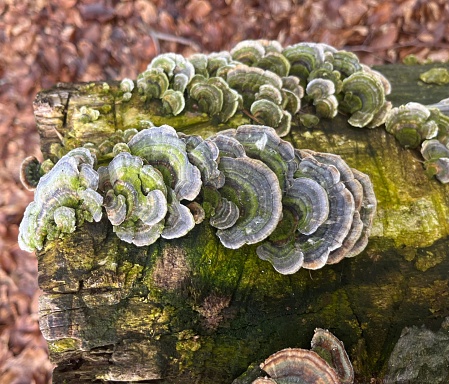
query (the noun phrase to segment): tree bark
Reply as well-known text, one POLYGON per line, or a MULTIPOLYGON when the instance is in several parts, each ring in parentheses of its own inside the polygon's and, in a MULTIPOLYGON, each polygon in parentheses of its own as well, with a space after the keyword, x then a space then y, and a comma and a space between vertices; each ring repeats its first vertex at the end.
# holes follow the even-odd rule
MULTIPOLYGON (((51 358, 57 365, 54 374, 54 383, 141 381, 159 380, 168 383, 230 383, 245 371, 250 364, 257 364, 274 352, 286 347, 308 348, 315 327, 327 328, 343 341, 353 363, 358 382, 366 382, 383 376, 388 357, 404 326, 423 325, 437 328, 449 313, 447 302, 449 260, 447 256, 449 227, 449 187, 425 176, 419 152, 404 149, 383 128, 365 129, 350 127, 342 115, 330 121, 324 121, 315 129, 293 127, 287 138, 295 147, 339 154, 352 166, 369 175, 374 185, 378 208, 368 247, 361 255, 315 271, 301 270, 294 275, 283 276, 257 257, 254 245, 235 250, 223 248, 208 223, 201 223, 183 238, 167 241, 161 239, 151 246, 139 248, 120 241, 105 220, 94 224, 87 223, 69 236, 47 244, 38 254, 40 287, 43 291, 39 312, 41 329, 49 344, 51 358)), ((117 130, 142 125, 142 121, 150 120, 156 125, 166 123, 186 133, 208 135, 218 130, 237 126, 251 120, 243 113, 225 125, 217 126, 201 113, 182 114, 176 117, 164 117, 161 106, 157 101, 146 103, 140 100, 124 102, 117 95, 118 83, 94 83, 90 84, 63 84, 38 94, 34 106, 44 159, 53 158, 63 143, 67 149, 90 141, 98 145, 117 130), (83 124, 75 117, 81 105, 102 111, 98 121, 83 124)), ((448 86, 427 85, 419 81, 419 75, 431 66, 390 65, 376 68, 391 80, 393 92, 388 98, 396 105, 411 101, 432 104, 447 96, 448 86)), ((238 382, 251 382, 249 377, 238 382)))

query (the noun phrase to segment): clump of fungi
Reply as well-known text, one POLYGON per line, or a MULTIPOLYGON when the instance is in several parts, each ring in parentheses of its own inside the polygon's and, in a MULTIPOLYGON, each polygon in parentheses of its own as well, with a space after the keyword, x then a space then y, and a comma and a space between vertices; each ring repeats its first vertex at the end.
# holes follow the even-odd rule
POLYGON ((216 233, 224 247, 236 249, 246 244, 259 244, 256 251, 260 258, 271 262, 276 270, 284 274, 295 273, 300 268, 318 269, 329 263, 335 263, 346 257, 355 256, 365 248, 376 207, 376 199, 368 176, 349 167, 340 156, 296 149, 288 142, 281 139, 270 126, 246 125, 220 132, 206 139, 179 133, 168 125, 123 133, 129 141, 115 144, 109 164, 97 167, 95 154, 89 147, 75 149, 64 155, 52 169, 42 177, 36 187, 35 200, 27 209, 20 227, 19 245, 26 250, 42 249, 45 239, 50 240, 71 232, 85 221, 100 221, 103 207, 116 235, 122 240, 140 246, 150 245, 160 238, 171 239, 184 236, 197 224, 206 219, 217 229, 216 233))

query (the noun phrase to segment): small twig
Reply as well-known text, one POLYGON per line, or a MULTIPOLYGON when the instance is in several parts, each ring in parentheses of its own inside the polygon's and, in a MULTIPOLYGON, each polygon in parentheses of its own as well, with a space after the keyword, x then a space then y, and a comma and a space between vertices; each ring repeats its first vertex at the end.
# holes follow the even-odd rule
POLYGON ((189 39, 180 36, 176 36, 171 34, 156 31, 150 28, 143 24, 140 24, 139 27, 144 33, 150 35, 155 45, 156 50, 156 54, 160 54, 160 50, 161 51, 159 42, 160 40, 173 42, 185 45, 192 47, 195 51, 199 52, 203 49, 200 45, 189 39))

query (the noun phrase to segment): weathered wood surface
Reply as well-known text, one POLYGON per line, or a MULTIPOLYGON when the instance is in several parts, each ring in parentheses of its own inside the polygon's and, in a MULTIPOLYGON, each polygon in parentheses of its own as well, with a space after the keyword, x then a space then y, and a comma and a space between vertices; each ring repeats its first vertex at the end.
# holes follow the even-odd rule
MULTIPOLYGON (((344 343, 354 365, 359 382, 368 382, 373 377, 382 377, 388 357, 404 326, 421 325, 438 328, 443 318, 449 315, 449 257, 449 187, 426 177, 418 153, 404 149, 382 128, 370 130, 349 127, 342 116, 311 130, 294 129, 287 138, 297 147, 340 154, 350 165, 370 175, 379 205, 369 245, 359 256, 316 271, 301 270, 292 276, 280 276, 268 263, 258 259, 253 245, 237 250, 225 249, 214 235, 214 230, 204 222, 182 239, 158 242, 148 247, 140 248, 118 241, 108 223, 87 224, 72 235, 49 244, 39 253, 39 283, 43 293, 40 303, 40 326, 49 344, 51 357, 58 365, 54 374, 54 383, 155 380, 168 383, 229 383, 243 373, 250 364, 259 362, 272 353, 284 347, 308 347, 315 327, 329 328, 344 343)), ((150 119, 157 125, 162 123, 156 102, 148 106, 121 103, 114 98, 115 83, 105 92, 101 83, 90 85, 61 85, 38 95, 35 104, 36 119, 41 138, 44 158, 49 157, 63 137, 67 145, 78 145, 88 141, 100 142, 117 129, 133 126, 141 119, 150 119), (73 116, 82 104, 104 110, 104 116, 95 124, 79 126, 73 116)), ((406 67, 397 65, 377 68, 392 81, 393 93, 390 98, 396 106, 411 100, 429 104, 449 96, 449 87, 422 84, 418 78, 429 66, 406 67)), ((213 128, 205 117, 199 114, 164 120, 188 133, 212 134, 213 128)), ((241 115, 228 125, 233 126, 246 121, 247 117, 241 115)))

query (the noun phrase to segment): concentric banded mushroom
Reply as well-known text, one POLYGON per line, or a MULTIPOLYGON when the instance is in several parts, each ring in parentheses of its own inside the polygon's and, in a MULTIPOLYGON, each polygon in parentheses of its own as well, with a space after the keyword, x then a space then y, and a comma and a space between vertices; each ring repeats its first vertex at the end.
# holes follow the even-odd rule
POLYGON ((104 198, 96 192, 99 180, 98 174, 92 168, 96 160, 87 149, 79 148, 63 156, 60 160, 48 173, 41 177, 35 191, 34 201, 28 205, 19 229, 19 244, 21 248, 30 252, 42 249, 45 239, 57 239, 61 234, 74 232, 77 224, 82 224, 84 220, 98 222, 102 216, 101 204, 104 198))
POLYGON ((329 331, 317 328, 311 342, 312 350, 308 350, 299 348, 289 348, 283 349, 269 356, 259 367, 270 376, 263 378, 258 378, 252 382, 252 384, 275 383, 332 384, 352 384, 354 381, 354 373, 352 365, 344 348, 343 343, 331 333, 329 331))

